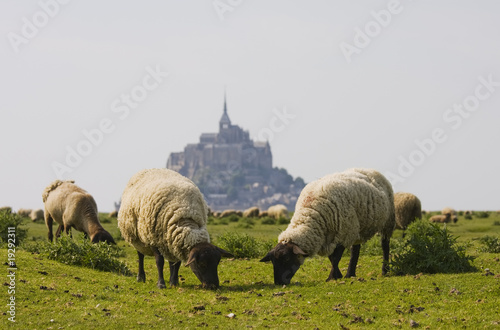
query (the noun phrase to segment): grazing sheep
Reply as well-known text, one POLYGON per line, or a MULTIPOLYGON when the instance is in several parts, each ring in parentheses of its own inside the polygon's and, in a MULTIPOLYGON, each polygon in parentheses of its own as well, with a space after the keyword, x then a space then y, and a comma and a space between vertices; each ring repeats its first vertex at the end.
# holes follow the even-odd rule
POLYGON ((158 273, 157 287, 165 289, 165 282, 163 276, 164 259, 169 260, 170 272, 170 285, 178 286, 178 272, 182 260, 193 272, 201 282, 203 287, 215 288, 219 287, 217 268, 222 256, 231 257, 233 256, 222 249, 210 244, 210 238, 206 228, 207 220, 207 206, 200 191, 192 181, 174 171, 166 169, 151 169, 138 172, 129 181, 122 195, 122 203, 118 217, 118 225, 125 240, 135 247, 138 252, 139 260, 139 269, 137 281, 145 283, 144 260, 144 255, 155 256, 158 273))
POLYGON ((260 211, 259 216, 257 217, 261 218, 268 217, 268 212, 266 211, 260 211))
POLYGON ((44 211, 41 209, 35 209, 30 212, 30 217, 33 222, 37 221, 38 220, 43 220, 44 218, 44 211))
POLYGON ((282 204, 275 204, 277 205, 270 206, 267 211, 269 217, 273 218, 277 220, 284 218, 284 219, 288 219, 288 210, 286 206, 282 204))
POLYGON ((118 211, 114 210, 115 211, 110 212, 108 215, 109 218, 117 218, 118 214, 118 211))
POLYGON ((429 221, 432 222, 443 223, 447 223, 451 222, 451 213, 448 213, 443 215, 435 215, 431 217, 430 217, 429 221))
POLYGON ((258 207, 253 207, 246 209, 243 213, 243 217, 250 218, 258 217, 260 212, 258 207))
POLYGON ((219 218, 222 218, 227 217, 233 215, 238 215, 238 211, 237 211, 233 209, 223 210, 219 215, 219 218))
POLYGON ((22 208, 18 210, 17 214, 23 217, 30 217, 30 215, 32 211, 31 209, 24 209, 22 208))
POLYGON ((377 233, 380 233, 383 252, 383 260, 382 275, 388 272, 389 244, 395 225, 394 199, 391 185, 387 179, 377 171, 369 169, 350 169, 344 172, 332 174, 310 183, 302 191, 297 202, 295 212, 287 229, 278 236, 278 244, 260 261, 272 261, 274 270, 274 283, 279 285, 289 284, 291 279, 306 257, 315 255, 328 256, 333 266, 327 281, 342 278, 338 264, 346 247, 351 247, 351 258, 347 272, 346 277, 354 277, 359 256, 360 244, 367 241, 377 233))
POLYGON ((59 226, 56 232, 56 237, 59 237, 63 229, 69 235, 72 227, 90 237, 91 242, 95 243, 103 241, 109 243, 116 244, 112 237, 102 226, 99 221, 98 216, 97 206, 93 197, 81 188, 74 184, 74 181, 64 181, 56 180, 46 187, 42 195, 45 208, 45 221, 48 228, 48 240, 53 241, 52 225, 54 220, 59 226))
POLYGON ((403 237, 406 236, 404 232, 409 224, 416 219, 422 219, 421 201, 414 195, 410 193, 403 192, 399 192, 394 194, 395 213, 396 225, 396 229, 403 229, 403 237))
POLYGON ((451 220, 454 224, 455 223, 458 221, 457 212, 453 209, 449 207, 445 207, 441 212, 442 215, 450 214, 451 220))

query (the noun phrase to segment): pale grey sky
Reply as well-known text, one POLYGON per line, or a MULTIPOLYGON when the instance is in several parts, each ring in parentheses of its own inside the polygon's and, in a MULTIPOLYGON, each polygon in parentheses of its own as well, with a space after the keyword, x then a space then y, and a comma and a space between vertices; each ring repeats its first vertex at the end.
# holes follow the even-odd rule
POLYGON ((252 138, 269 138, 276 166, 285 168, 294 176, 302 176, 307 182, 352 167, 371 167, 389 175, 396 191, 409 191, 420 197, 424 209, 434 210, 449 206, 459 209, 500 209, 499 191, 500 93, 500 3, 496 1, 313 1, 218 0, 214 1, 36 1, 0 1, 0 88, 0 206, 42 208, 41 191, 58 176, 71 179, 94 196, 101 211, 111 211, 131 175, 144 168, 163 167, 170 152, 181 151, 187 143, 196 143, 202 132, 216 132, 222 111, 224 86, 227 86, 228 113, 233 123, 248 129, 252 138))

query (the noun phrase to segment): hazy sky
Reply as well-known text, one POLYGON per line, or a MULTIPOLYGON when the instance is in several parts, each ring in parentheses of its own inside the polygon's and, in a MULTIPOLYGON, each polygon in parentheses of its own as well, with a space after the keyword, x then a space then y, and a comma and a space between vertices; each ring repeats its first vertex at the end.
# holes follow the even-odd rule
POLYGON ((55 178, 71 179, 94 196, 101 211, 111 211, 132 174, 144 168, 165 167, 169 152, 182 151, 187 143, 197 143, 202 132, 216 132, 223 107, 223 86, 227 86, 228 111, 232 122, 248 130, 253 139, 269 139, 273 154, 273 164, 309 181, 352 167, 372 167, 389 176, 396 191, 409 191, 420 197, 424 209, 434 210, 449 206, 459 209, 500 209, 499 141, 500 137, 500 2, 496 1, 319 1, 265 0, 153 1, 10 1, 0 1, 0 91, 0 206, 42 208, 41 192, 55 178))

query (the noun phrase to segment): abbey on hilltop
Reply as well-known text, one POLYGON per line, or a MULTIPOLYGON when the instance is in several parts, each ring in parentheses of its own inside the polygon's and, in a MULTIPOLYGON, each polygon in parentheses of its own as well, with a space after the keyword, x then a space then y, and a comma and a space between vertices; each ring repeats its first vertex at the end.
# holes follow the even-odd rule
POLYGON ((236 209, 243 209, 254 206, 264 209, 271 205, 280 203, 287 205, 290 211, 295 207, 295 203, 300 192, 304 185, 304 181, 300 178, 295 179, 284 169, 273 168, 271 148, 268 142, 253 141, 249 137, 249 132, 244 130, 237 125, 232 124, 227 111, 226 97, 224 97, 223 113, 219 123, 219 133, 202 133, 198 143, 186 145, 183 152, 172 152, 167 161, 167 168, 174 170, 191 179, 200 188, 211 210, 236 209))

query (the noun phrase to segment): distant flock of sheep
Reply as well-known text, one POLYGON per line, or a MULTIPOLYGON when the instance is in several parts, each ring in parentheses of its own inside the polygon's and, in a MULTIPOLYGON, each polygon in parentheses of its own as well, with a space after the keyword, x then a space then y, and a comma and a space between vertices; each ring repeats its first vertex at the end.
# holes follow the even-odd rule
MULTIPOLYGON (((301 192, 289 225, 278 237, 278 244, 259 261, 272 262, 274 273, 274 283, 278 285, 289 284, 292 278, 307 257, 317 255, 329 257, 332 267, 327 281, 343 277, 338 265, 345 248, 351 248, 351 257, 345 277, 355 277, 361 244, 369 240, 376 234, 380 234, 383 253, 382 275, 388 272, 389 242, 395 228, 405 230, 412 221, 422 218, 421 202, 414 194, 399 192, 394 194, 390 182, 380 173, 372 169, 355 168, 329 175, 308 184, 301 192)), ((123 193, 119 213, 109 215, 118 217, 118 226, 124 239, 137 250, 139 262, 137 281, 145 282, 144 255, 154 256, 158 272, 157 287, 166 288, 163 276, 164 260, 168 260, 170 272, 169 285, 178 286, 178 273, 181 263, 190 268, 205 288, 219 288, 217 267, 222 257, 233 257, 230 253, 212 244, 207 229, 207 216, 226 217, 234 214, 246 217, 271 217, 275 219, 288 218, 288 209, 283 205, 273 205, 266 212, 253 207, 244 211, 228 210, 221 212, 211 212, 198 188, 192 181, 176 172, 166 169, 148 169, 136 173, 129 181, 123 193)), ((93 242, 115 243, 112 237, 101 225, 98 218, 97 204, 91 195, 71 181, 56 180, 46 187, 42 194, 44 210, 19 210, 18 214, 36 221, 44 218, 48 229, 48 240, 53 241, 52 223, 56 222, 59 226, 54 236, 59 237, 63 231, 70 236, 72 228, 83 233, 93 242)), ((441 214, 430 217, 431 222, 447 223, 457 221, 457 211, 446 207, 441 214)))

